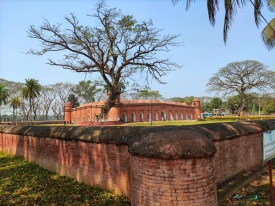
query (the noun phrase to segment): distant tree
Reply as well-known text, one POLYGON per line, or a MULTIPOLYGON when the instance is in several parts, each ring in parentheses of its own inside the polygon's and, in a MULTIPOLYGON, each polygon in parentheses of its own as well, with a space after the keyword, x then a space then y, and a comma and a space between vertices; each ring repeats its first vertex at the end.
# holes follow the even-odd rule
POLYGON ((10 103, 10 105, 13 109, 13 116, 14 116, 14 112, 15 114, 15 121, 14 118, 13 119, 13 120, 17 126, 18 117, 17 119, 17 108, 21 105, 21 101, 19 97, 17 96, 13 98, 12 99, 10 103))
POLYGON ((74 95, 76 94, 70 94, 68 97, 68 98, 67 102, 71 102, 73 108, 75 108, 79 106, 80 104, 79 105, 78 98, 74 95))
POLYGON ((30 113, 30 126, 32 123, 32 111, 33 107, 34 99, 40 95, 41 87, 38 80, 34 79, 25 79, 25 86, 22 91, 23 97, 26 99, 28 99, 30 107, 29 109, 30 113))
POLYGON ((6 105, 9 97, 9 92, 8 90, 4 85, 0 84, 0 124, 2 120, 1 111, 1 107, 2 105, 6 105))
POLYGON ((200 101, 200 105, 202 113, 203 112, 211 112, 212 109, 210 105, 210 100, 211 102, 212 97, 202 96, 203 97, 199 97, 200 101))
POLYGON ((266 67, 262 63, 255 61, 249 60, 247 61, 230 63, 226 66, 222 68, 215 74, 209 80, 206 86, 208 92, 212 92, 216 91, 217 94, 222 93, 224 97, 228 95, 240 95, 241 103, 237 112, 237 116, 243 110, 246 104, 247 100, 247 95, 249 92, 258 90, 263 92, 268 89, 272 89, 273 91, 275 80, 275 72, 266 69, 266 67))
POLYGON ((72 89, 73 85, 71 83, 65 82, 66 83, 61 82, 53 85, 54 91, 56 96, 55 101, 55 105, 54 107, 55 109, 52 108, 53 111, 57 112, 58 109, 58 113, 57 118, 59 114, 60 115, 62 115, 64 113, 65 107, 65 103, 67 102, 68 96, 72 93, 72 89), (60 113, 60 107, 63 108, 60 113), (58 105, 60 106, 57 106, 58 105))
MULTIPOLYGON (((269 50, 274 48, 275 46, 275 18, 274 18, 269 22, 265 19, 261 12, 264 2, 266 2, 268 8, 272 11, 274 11, 275 7, 275 0, 254 0, 254 4, 251 0, 250 1, 254 7, 254 17, 256 26, 259 27, 259 26, 261 22, 261 17, 266 23, 266 25, 262 32, 262 39, 266 46, 269 50)), ((225 44, 227 40, 227 38, 228 32, 231 26, 234 21, 234 17, 237 13, 237 9, 243 7, 246 3, 249 0, 227 0, 222 2, 224 2, 225 13, 224 22, 223 36, 225 44)), ((219 9, 219 5, 220 1, 216 0, 207 0, 207 4, 209 20, 212 25, 214 26, 216 21, 215 20, 215 16, 217 12, 219 9)), ((188 10, 190 6, 192 1, 196 1, 194 0, 187 0, 186 3, 186 10, 188 10)), ((172 0, 174 4, 175 3, 176 3, 180 0, 172 0)))
MULTIPOLYGON (((274 114, 275 112, 275 99, 273 94, 263 94, 262 96, 258 98, 258 102, 257 102, 260 107, 260 110, 262 107, 262 112, 265 114, 274 114)), ((259 111, 259 106, 258 109, 259 111)))
POLYGON ((101 117, 107 116, 111 108, 115 105, 115 101, 121 93, 120 87, 120 82, 126 82, 127 79, 132 79, 134 73, 140 72, 148 81, 150 77, 158 82, 163 83, 161 77, 166 75, 170 71, 181 68, 177 63, 171 62, 169 57, 162 59, 156 57, 155 53, 169 52, 169 47, 182 46, 174 40, 180 35, 163 35, 162 30, 154 28, 152 21, 143 21, 139 23, 130 15, 122 15, 121 11, 114 8, 109 9, 104 0, 97 2, 94 14, 88 16, 93 17, 99 22, 92 27, 79 25, 77 17, 73 14, 65 19, 72 28, 70 29, 61 29, 62 24, 54 25, 50 24, 47 20, 38 29, 31 25, 28 31, 28 37, 39 40, 42 46, 41 50, 30 50, 28 53, 40 56, 48 52, 52 52, 59 51, 68 53, 64 55, 64 62, 59 61, 49 60, 48 65, 58 66, 78 72, 93 73, 97 73, 101 75, 101 79, 108 88, 109 96, 101 110, 101 117))
POLYGON ((41 101, 42 107, 44 111, 46 121, 47 119, 48 121, 48 117, 51 106, 56 97, 57 94, 56 93, 54 89, 54 85, 50 85, 46 86, 43 86, 41 92, 41 101))
POLYGON ((222 103, 222 99, 218 97, 213 97, 210 102, 210 107, 211 105, 212 110, 215 109, 221 109, 222 103))
POLYGON ((96 94, 100 92, 101 90, 100 88, 96 88, 98 87, 94 84, 93 86, 92 83, 90 80, 86 81, 82 80, 84 81, 81 81, 76 85, 72 87, 72 92, 76 94, 78 97, 79 98, 83 100, 79 102, 83 103, 81 104, 85 103, 94 102, 96 94))
POLYGON ((140 90, 138 93, 138 99, 142 99, 146 100, 151 99, 157 99, 162 98, 162 95, 158 93, 160 92, 156 90, 152 91, 147 90, 149 89, 142 89, 144 90, 140 90))
POLYGON ((184 98, 180 97, 173 97, 168 99, 173 102, 178 102, 182 103, 186 100, 184 98))

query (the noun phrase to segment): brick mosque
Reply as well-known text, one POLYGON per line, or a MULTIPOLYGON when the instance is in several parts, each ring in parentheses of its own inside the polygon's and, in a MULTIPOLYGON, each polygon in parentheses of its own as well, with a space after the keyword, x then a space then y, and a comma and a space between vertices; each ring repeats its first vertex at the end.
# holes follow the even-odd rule
MULTIPOLYGON (((102 121, 107 122, 135 122, 151 121, 180 120, 196 120, 200 117, 201 113, 200 108, 200 100, 196 98, 193 100, 191 105, 187 105, 186 103, 171 102, 167 102, 158 100, 121 100, 117 97, 115 106, 111 108, 108 117, 104 117, 102 121)), ((100 102, 93 102, 86 104, 84 104, 76 108, 73 108, 71 103, 67 102, 65 105, 65 121, 68 123, 72 123, 80 125, 87 126, 94 124, 97 120, 96 116, 100 114, 101 109, 104 104, 104 100, 100 102)))

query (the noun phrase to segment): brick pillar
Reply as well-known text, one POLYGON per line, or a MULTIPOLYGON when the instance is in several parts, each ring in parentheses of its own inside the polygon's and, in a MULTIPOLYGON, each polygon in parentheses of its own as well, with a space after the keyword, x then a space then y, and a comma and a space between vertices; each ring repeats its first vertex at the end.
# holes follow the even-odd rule
POLYGON ((67 122, 71 122, 72 118, 71 117, 72 106, 71 102, 67 102, 65 105, 65 115, 64 120, 67 122))
POLYGON ((134 206, 139 206, 153 205, 157 206, 166 205, 181 205, 196 206, 209 205, 213 206, 217 205, 216 187, 216 183, 214 175, 214 165, 213 156, 209 156, 205 158, 189 159, 180 159, 172 160, 148 158, 131 155, 131 204, 134 206))

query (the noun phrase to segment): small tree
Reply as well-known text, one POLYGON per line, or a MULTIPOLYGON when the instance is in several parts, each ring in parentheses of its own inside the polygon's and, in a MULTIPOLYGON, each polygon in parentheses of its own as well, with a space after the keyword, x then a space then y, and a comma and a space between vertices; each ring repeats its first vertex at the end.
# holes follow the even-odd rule
POLYGON ((94 18, 99 22, 93 26, 81 26, 76 16, 72 14, 64 19, 71 25, 71 29, 62 29, 61 24, 53 25, 46 20, 38 29, 31 25, 28 31, 28 36, 40 41, 42 46, 41 50, 30 50, 29 53, 40 56, 48 52, 53 52, 57 51, 68 52, 64 57, 64 61, 59 61, 49 60, 48 65, 58 66, 78 72, 93 73, 98 73, 101 77, 101 79, 108 89, 109 96, 101 110, 100 117, 107 116, 111 108, 115 105, 115 101, 121 93, 120 86, 121 82, 125 83, 134 74, 138 72, 144 74, 147 80, 151 78, 161 83, 165 83, 160 79, 170 71, 181 68, 177 63, 171 62, 169 57, 162 59, 157 58, 154 54, 164 52, 169 52, 169 47, 181 46, 181 44, 174 41, 179 35, 161 35, 162 30, 154 28, 151 20, 138 23, 131 15, 123 15, 120 11, 115 8, 109 9, 103 0, 96 3, 95 14, 87 15, 94 18))
POLYGON ((38 97, 40 94, 41 89, 41 85, 40 85, 38 80, 34 79, 25 79, 25 86, 22 91, 23 97, 26 99, 28 99, 30 107, 29 109, 30 113, 29 112, 30 120, 30 126, 32 123, 32 111, 34 98, 38 97))
POLYGON ((15 114, 15 121, 14 118, 13 118, 13 122, 14 120, 16 125, 17 125, 18 118, 17 117, 17 109, 21 104, 20 98, 18 96, 14 97, 11 101, 10 105, 13 109, 13 115, 14 117, 14 112, 15 114))
POLYGON ((234 94, 236 95, 238 94, 241 101, 237 111, 237 116, 243 110, 246 104, 247 100, 247 93, 253 91, 260 91, 264 92, 265 90, 274 88, 275 78, 275 72, 266 69, 266 67, 261 63, 256 61, 248 60, 249 61, 237 62, 229 63, 227 66, 222 68, 215 74, 209 80, 206 86, 208 92, 212 92, 216 91, 217 94, 221 93, 225 96, 234 94))
POLYGON ((74 94, 70 94, 68 98, 68 102, 71 102, 73 108, 75 108, 79 106, 80 105, 78 101, 78 99, 74 94))

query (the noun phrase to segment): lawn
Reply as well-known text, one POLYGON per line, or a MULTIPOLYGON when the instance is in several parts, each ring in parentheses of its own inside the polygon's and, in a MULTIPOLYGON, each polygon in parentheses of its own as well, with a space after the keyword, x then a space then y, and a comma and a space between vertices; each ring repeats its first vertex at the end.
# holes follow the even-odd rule
POLYGON ((33 163, 29 163, 18 157, 13 157, 0 151, 0 201, 1 205, 49 205, 53 206, 56 205, 89 205, 106 206, 110 205, 119 206, 130 205, 129 200, 125 197, 113 194, 107 191, 102 190, 98 188, 92 187, 68 178, 45 170, 33 163))
MULTIPOLYGON (((219 123, 232 122, 236 122, 236 120, 229 120, 225 121, 219 120, 209 120, 205 121, 189 120, 180 120, 178 121, 153 121, 152 124, 149 122, 137 122, 120 124, 119 126, 157 126, 176 126, 193 125, 204 124, 219 123)), ((41 124, 39 125, 33 125, 36 126, 64 126, 64 124, 41 124)), ((76 124, 70 124, 66 126, 79 126, 76 124)))
POLYGON ((152 122, 152 124, 149 122, 140 122, 126 123, 121 126, 125 126, 159 126, 176 126, 193 125, 204 124, 219 123, 232 122, 236 122, 235 120, 231 121, 218 121, 220 120, 212 121, 207 121, 187 120, 180 120, 178 121, 158 121, 152 122))

